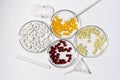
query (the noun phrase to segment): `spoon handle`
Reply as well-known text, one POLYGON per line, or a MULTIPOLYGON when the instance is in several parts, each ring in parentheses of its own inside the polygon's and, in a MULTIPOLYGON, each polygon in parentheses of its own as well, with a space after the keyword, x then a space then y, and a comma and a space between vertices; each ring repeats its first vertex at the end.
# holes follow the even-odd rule
POLYGON ((89 9, 91 8, 101 1, 103 0, 96 0, 96 1, 90 4, 80 11, 76 16, 77 17, 78 17, 88 10, 89 9))
POLYGON ((51 67, 52 66, 42 63, 39 61, 32 59, 19 55, 18 54, 17 58, 22 60, 28 62, 41 66, 45 68, 50 69, 51 67))

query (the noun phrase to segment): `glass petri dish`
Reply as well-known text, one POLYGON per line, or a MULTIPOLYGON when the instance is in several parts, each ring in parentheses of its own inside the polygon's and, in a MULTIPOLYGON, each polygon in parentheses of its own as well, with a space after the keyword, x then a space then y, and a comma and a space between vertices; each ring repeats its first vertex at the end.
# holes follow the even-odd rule
POLYGON ((57 40, 52 43, 49 47, 47 53, 48 51, 49 59, 48 59, 52 65, 58 68, 66 68, 73 64, 75 61, 75 60, 77 57, 78 56, 76 52, 75 54, 76 51, 73 45, 70 41, 62 39, 58 40, 57 40))
POLYGON ((51 41, 53 38, 52 34, 48 26, 45 22, 36 20, 31 20, 33 21, 30 21, 24 24, 20 30, 19 33, 19 41, 22 47, 27 51, 33 53, 40 53, 46 50, 46 48, 50 45, 51 41))
POLYGON ((93 25, 87 25, 87 26, 80 28, 76 34, 75 38, 74 42, 75 41, 76 48, 79 54, 85 57, 92 58, 97 57, 104 53, 105 49, 106 50, 108 46, 108 38, 104 30, 97 26, 93 25))
POLYGON ((51 18, 51 27, 50 28, 52 33, 57 37, 62 39, 66 39, 70 38, 75 35, 77 31, 81 25, 81 22, 80 17, 76 17, 76 15, 73 11, 62 9, 64 10, 60 10, 53 14, 53 16, 51 18))

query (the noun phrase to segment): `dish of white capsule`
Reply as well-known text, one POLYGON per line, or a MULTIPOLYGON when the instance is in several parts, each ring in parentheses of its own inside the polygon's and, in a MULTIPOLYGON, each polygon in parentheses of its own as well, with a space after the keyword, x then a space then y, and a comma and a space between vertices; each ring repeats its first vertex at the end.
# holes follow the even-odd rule
POLYGON ((21 45, 26 51, 34 53, 39 53, 46 50, 46 49, 49 45, 51 43, 52 35, 48 26, 45 22, 34 20, 35 21, 30 21, 24 24, 19 33, 19 38, 20 36, 19 40, 21 45))

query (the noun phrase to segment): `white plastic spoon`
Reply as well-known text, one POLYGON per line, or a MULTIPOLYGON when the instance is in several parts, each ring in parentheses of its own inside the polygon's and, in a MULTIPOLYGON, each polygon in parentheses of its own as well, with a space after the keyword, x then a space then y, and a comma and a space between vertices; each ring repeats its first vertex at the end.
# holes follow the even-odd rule
POLYGON ((88 10, 94 6, 101 1, 103 0, 95 0, 97 1, 93 2, 80 11, 76 16, 77 17, 81 15, 88 10))
POLYGON ((29 62, 36 65, 49 69, 51 69, 51 66, 46 64, 42 63, 39 61, 32 59, 19 55, 18 54, 17 58, 27 62, 29 62))

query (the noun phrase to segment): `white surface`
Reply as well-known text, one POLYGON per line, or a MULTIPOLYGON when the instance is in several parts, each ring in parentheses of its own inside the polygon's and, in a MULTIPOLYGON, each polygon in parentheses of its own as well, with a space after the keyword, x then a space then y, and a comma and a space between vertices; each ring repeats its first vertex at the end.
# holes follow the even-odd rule
POLYGON ((55 10, 65 9, 69 9, 75 11, 76 13, 83 8, 92 1, 95 1, 93 0, 58 0, 60 1, 52 0, 0 0, 0 80, 120 80, 120 55, 119 51, 120 49, 119 44, 120 38, 119 33, 120 35, 120 29, 119 25, 120 17, 120 11, 119 9, 120 5, 120 1, 118 0, 103 0, 98 4, 82 15, 81 14, 82 24, 83 26, 91 24, 100 26, 102 28, 107 32, 109 39, 109 46, 106 52, 101 56, 93 59, 89 58, 85 58, 85 60, 90 68, 93 74, 89 75, 90 74, 78 73, 75 72, 73 73, 65 76, 63 73, 65 69, 58 69, 52 66, 52 70, 46 69, 17 59, 16 57, 19 53, 24 55, 49 64, 52 65, 48 62, 47 57, 48 57, 46 53, 36 54, 32 54, 25 51, 20 45, 18 39, 18 33, 22 25, 28 21, 38 19, 36 20, 41 20, 49 23, 49 19, 44 19, 33 17, 30 13, 30 8, 34 3, 38 3, 46 5, 50 5, 54 6, 55 10))

